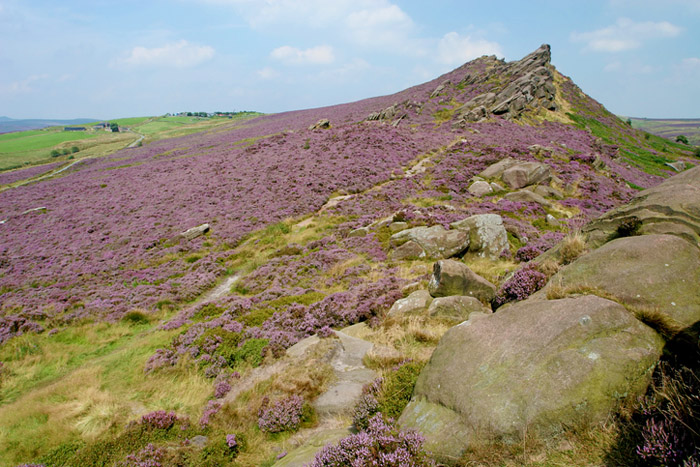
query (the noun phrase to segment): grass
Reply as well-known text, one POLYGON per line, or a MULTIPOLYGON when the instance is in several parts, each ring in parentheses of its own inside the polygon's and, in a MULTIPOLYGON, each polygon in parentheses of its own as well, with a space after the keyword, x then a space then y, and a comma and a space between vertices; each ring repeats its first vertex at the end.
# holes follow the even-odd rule
POLYGON ((43 130, 33 130, 0 135, 0 171, 20 165, 37 163, 42 161, 47 162, 55 162, 61 158, 53 158, 49 155, 52 149, 68 149, 75 145, 81 148, 85 141, 103 137, 101 133, 91 131, 79 132, 64 132, 61 126, 43 130))

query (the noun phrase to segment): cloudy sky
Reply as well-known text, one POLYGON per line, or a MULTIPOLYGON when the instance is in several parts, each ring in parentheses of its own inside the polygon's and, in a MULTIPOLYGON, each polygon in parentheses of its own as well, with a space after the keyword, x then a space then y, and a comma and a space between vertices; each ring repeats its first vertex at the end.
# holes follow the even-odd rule
POLYGON ((436 77, 478 56, 494 54, 509 61, 518 59, 545 43, 551 44, 554 66, 614 113, 642 117, 700 117, 700 0, 502 0, 498 2, 453 0, 0 0, 0 115, 16 118, 111 118, 162 114, 177 111, 253 110, 273 112, 328 105, 392 93, 436 77))

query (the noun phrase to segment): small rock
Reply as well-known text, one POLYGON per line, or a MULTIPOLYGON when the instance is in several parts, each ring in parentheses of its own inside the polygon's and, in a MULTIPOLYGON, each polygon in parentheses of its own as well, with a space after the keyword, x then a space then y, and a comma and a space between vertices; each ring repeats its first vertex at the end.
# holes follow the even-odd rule
POLYGON ((396 233, 407 229, 409 224, 406 222, 391 222, 393 223, 389 224, 389 228, 392 233, 396 233))
POLYGON ((485 181, 477 181, 473 183, 473 184, 469 186, 468 191, 473 195, 479 197, 489 194, 493 192, 493 190, 489 183, 485 181))
POLYGON ((349 232, 348 237, 361 237, 365 236, 369 233, 369 229, 366 227, 360 227, 362 228, 355 229, 349 232))
POLYGON ((547 224, 551 226, 555 227, 560 225, 559 221, 552 215, 551 214, 547 214, 545 219, 547 224))
POLYGON ((426 254, 422 247, 417 243, 411 240, 391 251, 389 255, 390 259, 394 261, 398 261, 422 258, 426 256, 426 254))
POLYGON ((496 291, 496 286, 472 271, 463 263, 453 260, 442 260, 434 263, 433 272, 428 287, 431 297, 443 297, 455 295, 459 295, 475 297, 484 303, 489 303, 494 299, 496 291))
POLYGON ((415 315, 420 314, 426 311, 433 300, 433 298, 427 290, 417 290, 405 298, 397 300, 392 306, 388 312, 388 316, 409 315, 415 315))
POLYGON ((527 203, 536 203, 542 206, 549 207, 553 204, 540 195, 531 191, 524 189, 515 192, 509 193, 504 196, 505 200, 527 203))
POLYGON ((686 162, 682 161, 677 161, 671 163, 667 162, 666 165, 670 167, 675 171, 677 172, 681 172, 686 169, 687 165, 686 162))
POLYGON ((416 281, 418 282, 413 282, 406 285, 402 287, 401 291, 404 296, 407 296, 416 291, 421 289, 423 286, 420 282, 416 281))
POLYGON ((199 448, 203 448, 208 442, 208 437, 201 435, 197 435, 190 439, 190 443, 195 446, 199 448))
POLYGON ((509 168, 518 163, 516 160, 511 157, 508 157, 488 167, 479 174, 480 177, 487 178, 496 178, 501 176, 505 170, 509 168))
POLYGON ((505 191, 505 188, 499 184, 495 182, 491 182, 490 185, 494 193, 499 192, 505 191))
POLYGON ((211 226, 207 223, 189 229, 186 231, 180 234, 186 240, 190 241, 198 237, 203 235, 209 231, 211 226))
POLYGON ((551 176, 551 169, 547 164, 536 162, 522 162, 514 165, 505 170, 502 175, 502 180, 512 189, 519 189, 531 185, 548 181, 551 176))
POLYGON ((308 128, 309 130, 322 129, 329 129, 331 125, 330 126, 330 121, 327 119, 320 119, 316 123, 312 125, 308 128))

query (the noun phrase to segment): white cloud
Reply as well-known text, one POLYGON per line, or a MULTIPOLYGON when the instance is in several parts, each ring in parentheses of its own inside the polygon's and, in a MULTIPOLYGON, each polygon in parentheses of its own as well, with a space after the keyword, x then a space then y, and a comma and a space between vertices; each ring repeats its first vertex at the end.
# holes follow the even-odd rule
POLYGON ((36 91, 34 84, 38 82, 45 81, 51 77, 47 74, 41 74, 39 75, 32 75, 20 81, 11 82, 6 84, 0 83, 0 94, 12 95, 32 93, 36 91))
POLYGON ((279 72, 278 71, 274 69, 269 67, 265 67, 265 68, 259 70, 255 73, 262 79, 267 80, 275 79, 279 76, 279 72))
POLYGON ((700 58, 694 57, 689 57, 691 58, 686 58, 682 60, 681 65, 683 68, 690 69, 700 69, 700 58))
POLYGON ((614 25, 593 31, 580 33, 575 32, 571 34, 571 41, 585 43, 588 50, 607 52, 619 52, 639 48, 647 40, 660 38, 677 37, 683 29, 666 21, 656 22, 647 21, 643 22, 636 22, 627 18, 619 18, 614 25))
POLYGON ((136 46, 124 57, 113 61, 112 65, 115 66, 123 65, 136 67, 145 66, 159 66, 181 68, 186 68, 194 66, 211 59, 215 53, 214 49, 209 46, 200 46, 192 44, 185 40, 167 44, 161 47, 148 48, 141 46, 136 46))
POLYGON ((483 55, 492 55, 503 56, 501 48, 498 43, 489 41, 482 39, 474 39, 468 35, 462 36, 455 32, 449 32, 442 37, 438 44, 436 58, 439 63, 452 66, 461 64, 483 55))
POLYGON ((289 46, 283 46, 275 49, 271 52, 270 56, 274 59, 290 64, 328 64, 333 62, 335 58, 332 47, 326 45, 322 45, 303 50, 289 46))
POLYGON ((415 26, 410 17, 396 5, 390 4, 380 5, 384 2, 378 2, 370 7, 350 12, 346 18, 345 23, 349 37, 355 42, 362 45, 381 46, 400 46, 405 42, 415 26))

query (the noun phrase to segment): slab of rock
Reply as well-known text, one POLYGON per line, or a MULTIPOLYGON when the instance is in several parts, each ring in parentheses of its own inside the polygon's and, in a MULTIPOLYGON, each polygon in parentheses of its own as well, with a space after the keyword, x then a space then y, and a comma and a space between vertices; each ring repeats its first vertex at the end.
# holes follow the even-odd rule
POLYGON ((314 401, 313 406, 319 415, 337 415, 350 413, 354 408, 362 393, 362 386, 374 380, 377 376, 376 372, 366 367, 363 362, 363 358, 373 347, 372 343, 358 338, 352 337, 340 331, 335 331, 336 335, 339 339, 339 348, 333 355, 330 363, 333 368, 336 378, 334 384, 314 401))
POLYGON ((700 249, 682 238, 671 235, 644 235, 617 239, 581 257, 557 273, 540 293, 545 294, 553 287, 567 287, 580 285, 599 289, 619 299, 626 304, 649 307, 657 309, 685 326, 689 326, 700 320, 700 249))
POLYGON ((421 314, 427 311, 433 299, 433 298, 427 290, 417 290, 405 298, 397 300, 392 306, 388 312, 388 316, 409 315, 416 315, 421 314))
POLYGON ((494 193, 495 192, 500 192, 505 191, 505 188, 499 184, 495 182, 491 182, 490 185, 494 193))
POLYGON ((350 231, 348 235, 348 237, 362 237, 366 236, 369 232, 369 229, 366 227, 360 227, 359 229, 355 229, 350 231))
POLYGON ((505 194, 504 198, 508 200, 526 203, 535 203, 545 207, 551 207, 552 203, 542 196, 532 191, 526 189, 522 189, 517 191, 505 194))
POLYGON ((430 227, 417 227, 399 232, 390 237, 390 244, 393 246, 398 246, 410 240, 418 244, 425 252, 427 256, 435 259, 448 258, 463 252, 469 247, 469 237, 466 233, 461 231, 447 230, 439 225, 430 227))
POLYGON ((335 444, 342 439, 353 434, 349 428, 338 428, 330 430, 323 430, 312 437, 299 447, 293 450, 272 465, 275 467, 303 467, 309 465, 314 461, 316 454, 322 450, 327 444, 335 444))
POLYGON ((536 162, 519 162, 504 171, 501 178, 510 188, 515 190, 539 183, 549 181, 551 174, 551 169, 547 164, 536 162))
POLYGON ((450 224, 450 228, 467 232, 469 235, 469 251, 474 252, 483 257, 498 258, 501 252, 508 247, 508 240, 507 233, 504 226, 502 216, 495 214, 479 214, 450 224))
POLYGON ((393 222, 388 226, 393 235, 393 233, 396 233, 405 230, 409 227, 407 222, 397 221, 398 222, 393 222))
POLYGON ((582 232, 586 235, 589 245, 596 247, 618 236, 620 231, 636 225, 636 234, 670 234, 682 237, 700 246, 700 165, 674 176, 655 187, 642 191, 628 204, 612 210, 582 228, 582 232))
POLYGON ((483 439, 518 441, 525 432, 549 436, 583 421, 598 423, 606 420, 625 398, 633 398, 645 392, 664 345, 663 339, 650 328, 642 324, 618 303, 593 296, 582 296, 577 298, 547 301, 529 300, 515 304, 507 309, 451 328, 443 337, 417 381, 412 399, 399 419, 400 427, 418 429, 427 439, 426 448, 445 461, 457 459, 472 442, 483 439))
POLYGON ((430 279, 428 287, 431 296, 436 297, 444 297, 456 295, 474 297, 484 303, 489 303, 494 299, 496 291, 496 286, 475 273, 466 265, 458 261, 448 259, 439 261, 434 264, 433 273, 430 279))
POLYGON ((207 223, 191 228, 184 232, 179 235, 186 240, 190 241, 203 235, 207 233, 210 229, 210 224, 207 223))
POLYGON ((426 254, 422 247, 411 239, 397 248, 391 250, 389 254, 389 258, 394 261, 399 261, 415 259, 422 258, 426 256, 426 254))
POLYGON ((497 178, 501 176, 505 170, 513 166, 519 162, 511 157, 507 157, 496 163, 491 165, 481 172, 478 176, 485 178, 497 178))
POLYGON ((564 195, 561 191, 557 189, 547 185, 538 185, 534 187, 526 187, 525 190, 530 190, 539 195, 544 197, 548 197, 556 199, 563 199, 564 195))
POLYGON ((489 183, 485 181, 476 181, 468 187, 468 192, 475 196, 480 197, 493 192, 493 189, 489 183))
POLYGON ((472 313, 489 313, 492 311, 483 305, 479 300, 471 296, 449 296, 436 298, 431 302, 428 308, 428 313, 431 317, 444 319, 458 323, 467 320, 472 313))

